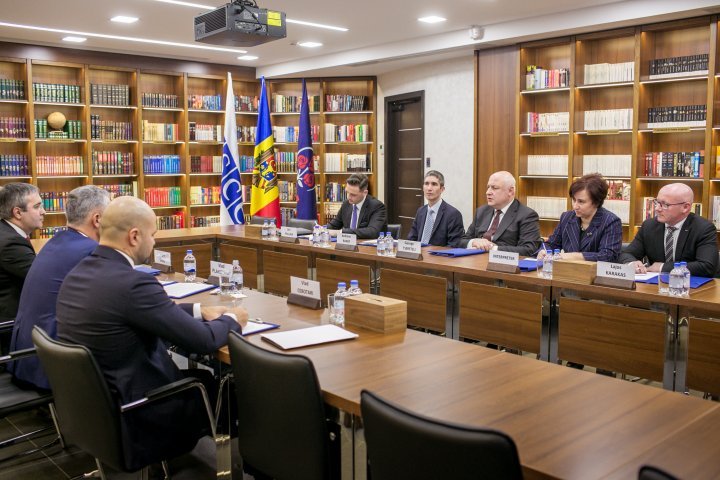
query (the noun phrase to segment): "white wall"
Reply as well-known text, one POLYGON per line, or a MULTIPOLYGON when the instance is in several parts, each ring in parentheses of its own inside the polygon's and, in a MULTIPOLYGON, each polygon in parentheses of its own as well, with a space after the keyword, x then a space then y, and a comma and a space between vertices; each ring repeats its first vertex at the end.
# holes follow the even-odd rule
POLYGON ((378 157, 378 193, 381 199, 384 194, 384 161, 385 97, 417 91, 424 91, 425 144, 424 155, 431 158, 431 166, 425 170, 436 169, 443 173, 446 180, 446 189, 443 198, 462 212, 466 229, 472 221, 473 193, 473 103, 474 95, 473 54, 463 57, 392 72, 378 76, 377 127, 378 157))

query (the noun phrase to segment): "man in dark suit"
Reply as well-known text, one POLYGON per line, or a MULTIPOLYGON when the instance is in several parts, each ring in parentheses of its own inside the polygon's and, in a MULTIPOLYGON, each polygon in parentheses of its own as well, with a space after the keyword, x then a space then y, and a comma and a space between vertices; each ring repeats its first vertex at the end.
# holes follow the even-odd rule
POLYGON ((464 227, 462 217, 459 211, 441 198, 444 189, 444 176, 440 171, 430 170, 425 175, 423 186, 423 192, 428 204, 423 206, 418 209, 409 234, 407 238, 413 241, 420 241, 424 244, 443 246, 458 247, 464 232, 464 227))
MULTIPOLYGON (((230 331, 240 331, 240 326, 247 321, 247 313, 242 308, 206 307, 190 304, 178 305, 169 298, 155 277, 133 269, 134 265, 145 261, 152 253, 156 228, 156 215, 145 202, 133 197, 118 197, 107 206, 100 222, 100 245, 67 275, 58 293, 57 312, 58 338, 62 341, 83 345, 90 349, 118 402, 124 404, 144 397, 146 392, 183 378, 183 374, 172 361, 167 351, 168 344, 173 344, 188 352, 210 354, 225 345, 230 331)), ((173 398, 156 405, 136 410, 130 415, 123 415, 125 441, 131 447, 125 458, 130 467, 140 467, 152 457, 171 458, 190 451, 208 427, 200 397, 193 390, 186 399, 173 398)))
POLYGON ((499 171, 490 176, 486 192, 487 204, 477 209, 472 223, 463 237, 460 245, 469 248, 478 248, 488 251, 494 249, 502 251, 518 252, 522 256, 531 256, 536 254, 541 244, 538 214, 515 199, 515 179, 509 172, 499 171))
POLYGON ((716 275, 718 264, 718 248, 715 227, 711 222, 690 212, 694 196, 691 187, 681 183, 674 183, 663 186, 654 201, 656 217, 644 221, 640 229, 631 243, 623 249, 619 258, 619 262, 635 264, 636 273, 657 272, 669 272, 673 267, 674 262, 686 261, 692 276, 711 277, 716 275))
POLYGON ((329 222, 330 234, 334 237, 341 233, 356 234, 358 239, 376 239, 380 232, 386 231, 386 210, 383 203, 368 194, 368 177, 361 173, 354 173, 347 179, 345 189, 347 200, 343 202, 337 216, 329 222))
POLYGON ((9 183, 0 189, 0 322, 14 320, 17 314, 18 304, 25 278, 35 258, 35 252, 29 240, 29 236, 34 230, 42 227, 45 211, 37 187, 26 183, 9 183))
MULTIPOLYGON (((13 327, 10 351, 33 348, 31 333, 34 326, 38 325, 52 337, 56 339, 56 304, 58 291, 66 275, 81 260, 89 255, 98 246, 100 220, 102 213, 110 201, 110 194, 105 190, 96 186, 87 185, 76 188, 69 193, 65 205, 65 212, 67 219, 67 230, 57 233, 40 251, 28 272, 20 298, 18 313, 13 327)), ((41 389, 51 389, 37 357, 28 357, 13 363, 9 369, 14 374, 14 380, 18 385, 41 389)))

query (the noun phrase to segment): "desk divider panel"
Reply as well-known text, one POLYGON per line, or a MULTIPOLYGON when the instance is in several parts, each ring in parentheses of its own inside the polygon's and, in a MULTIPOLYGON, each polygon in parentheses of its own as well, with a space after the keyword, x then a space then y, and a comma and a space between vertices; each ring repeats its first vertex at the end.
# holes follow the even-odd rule
POLYGON ((662 382, 665 354, 667 319, 666 313, 623 306, 615 306, 598 302, 561 298, 559 302, 558 335, 558 355, 561 359, 662 382))
POLYGON ((290 277, 293 276, 303 278, 308 278, 308 257, 306 256, 276 252, 268 250, 263 250, 263 257, 264 291, 286 296, 290 293, 290 277))
POLYGON ((405 272, 382 268, 380 268, 380 295, 401 300, 407 301, 407 321, 408 325, 429 329, 435 331, 442 332, 446 331, 447 283, 447 278, 405 272))
MULTIPOLYGON (((715 394, 720 393, 720 320, 713 319, 690 317, 688 321, 688 338, 686 387, 715 394)), ((678 388, 684 388, 681 384, 678 388)))
POLYGON ((231 264, 233 260, 238 260, 243 270, 243 278, 245 287, 256 289, 258 285, 257 280, 258 270, 258 254, 256 248, 249 248, 226 243, 219 243, 219 258, 221 262, 231 264))
POLYGON ((541 349, 542 333, 542 305, 543 297, 540 293, 487 285, 461 280, 459 294, 459 337, 476 339, 520 350, 539 353, 541 349))
POLYGON ((327 295, 333 293, 337 290, 337 284, 342 281, 346 282, 348 289, 350 286, 350 280, 358 280, 361 289, 363 293, 370 293, 371 270, 369 266, 365 265, 360 265, 338 261, 316 258, 316 278, 320 283, 322 304, 327 307, 327 295))
POLYGON ((192 250, 196 260, 197 269, 196 273, 198 277, 207 278, 210 274, 210 261, 214 260, 213 255, 213 243, 191 243, 179 245, 175 243, 171 245, 164 245, 158 242, 155 246, 156 249, 171 253, 171 261, 174 271, 180 273, 184 272, 183 260, 188 249, 192 250))

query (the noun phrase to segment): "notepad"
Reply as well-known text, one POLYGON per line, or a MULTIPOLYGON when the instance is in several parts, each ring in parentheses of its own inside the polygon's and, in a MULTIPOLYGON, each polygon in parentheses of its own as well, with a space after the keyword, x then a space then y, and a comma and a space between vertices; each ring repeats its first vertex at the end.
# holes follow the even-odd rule
POLYGON ((261 336, 262 340, 266 341, 284 350, 294 349, 303 347, 347 340, 357 338, 359 335, 334 325, 322 325, 302 329, 266 334, 261 336))
POLYGON ((279 328, 280 325, 266 322, 260 322, 249 320, 246 325, 246 326, 242 328, 242 336, 247 336, 264 331, 279 328))
POLYGON ((215 288, 217 288, 213 285, 209 285, 201 283, 172 283, 174 284, 166 285, 163 287, 170 298, 175 299, 180 299, 215 288))
POLYGON ((473 255, 484 254, 486 250, 478 249, 452 248, 454 249, 440 250, 433 250, 428 253, 439 256, 450 257, 459 257, 473 255))

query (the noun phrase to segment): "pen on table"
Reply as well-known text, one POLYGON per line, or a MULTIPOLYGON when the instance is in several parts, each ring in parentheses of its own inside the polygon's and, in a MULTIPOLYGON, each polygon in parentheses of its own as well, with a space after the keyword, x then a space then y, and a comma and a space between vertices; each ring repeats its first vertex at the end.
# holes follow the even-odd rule
POLYGON ((251 319, 250 321, 257 323, 263 324, 265 323, 262 319, 258 317, 258 318, 251 319))

